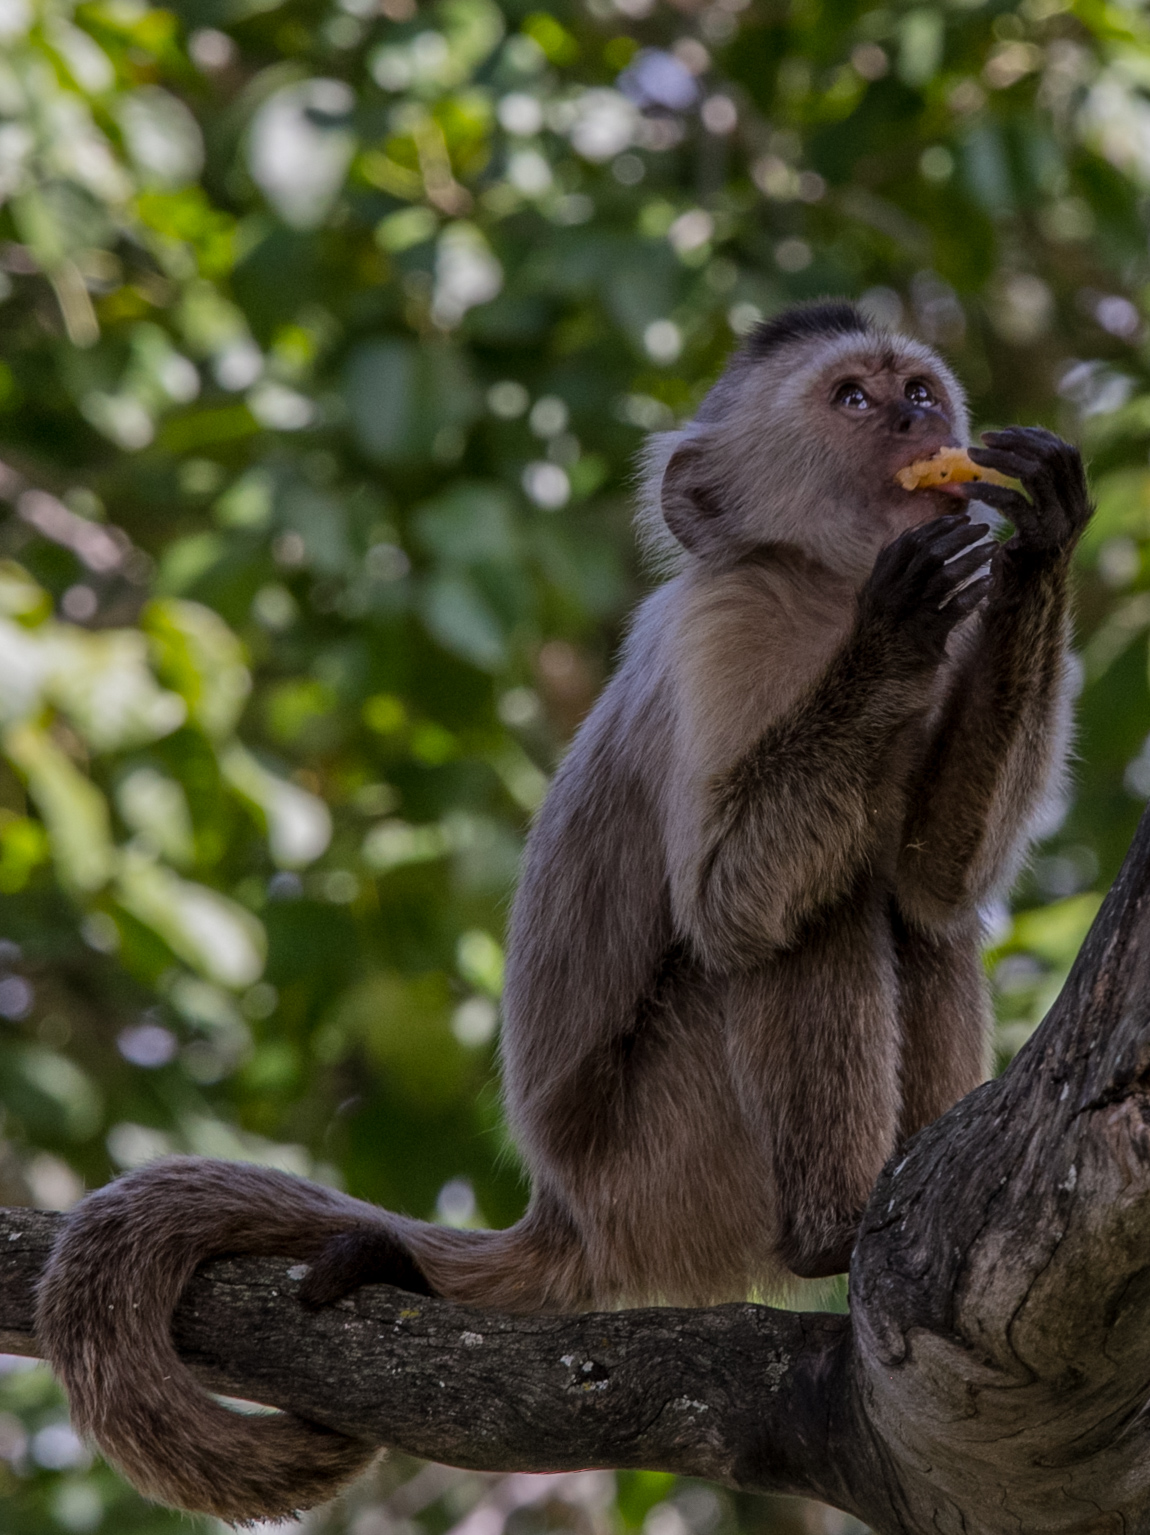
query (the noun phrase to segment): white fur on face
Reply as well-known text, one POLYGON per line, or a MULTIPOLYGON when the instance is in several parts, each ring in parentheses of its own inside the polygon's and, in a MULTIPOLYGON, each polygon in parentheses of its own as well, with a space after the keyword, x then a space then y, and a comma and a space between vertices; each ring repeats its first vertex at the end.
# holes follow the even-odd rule
POLYGON ((924 377, 933 384, 959 443, 968 442, 969 422, 964 393, 952 372, 932 349, 913 339, 879 331, 788 341, 761 361, 737 353, 694 419, 678 431, 654 435, 645 446, 637 520, 641 542, 658 565, 675 567, 685 557, 667 528, 662 513, 662 481, 671 457, 687 440, 701 444, 713 471, 713 484, 733 560, 759 545, 780 542, 795 546, 836 573, 861 582, 869 573, 879 549, 898 531, 884 503, 894 497, 876 466, 860 461, 858 443, 843 431, 828 402, 835 382, 845 377, 924 377))

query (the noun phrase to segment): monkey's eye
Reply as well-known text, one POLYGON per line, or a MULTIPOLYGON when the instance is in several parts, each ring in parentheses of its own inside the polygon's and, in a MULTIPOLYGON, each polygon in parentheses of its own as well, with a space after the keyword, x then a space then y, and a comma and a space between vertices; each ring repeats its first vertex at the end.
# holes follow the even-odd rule
POLYGON ((833 403, 855 411, 864 411, 870 408, 871 402, 869 397, 863 388, 857 382, 848 380, 840 384, 835 391, 833 397, 833 403))
POLYGON ((905 397, 914 404, 922 406, 932 406, 937 404, 936 396, 928 384, 923 379, 912 379, 905 386, 905 397))

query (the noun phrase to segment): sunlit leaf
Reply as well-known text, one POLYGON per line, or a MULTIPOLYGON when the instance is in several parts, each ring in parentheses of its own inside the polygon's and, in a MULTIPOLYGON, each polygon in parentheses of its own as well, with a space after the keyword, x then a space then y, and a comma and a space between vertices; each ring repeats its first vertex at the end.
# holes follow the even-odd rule
POLYGON ((132 916, 154 930, 174 952, 209 979, 231 988, 251 986, 262 973, 266 948, 263 927, 251 913, 218 892, 179 877, 141 853, 129 850, 122 857, 116 884, 116 899, 132 916))
POLYGON ((221 755, 221 769, 231 786, 261 812, 266 822, 269 847, 274 861, 282 868, 301 868, 321 856, 329 844, 332 827, 330 814, 322 799, 274 775, 238 744, 233 744, 221 755))
POLYGON ((1101 905, 1101 896, 1094 892, 1087 892, 1044 908, 1019 913, 1015 918, 1012 939, 1013 944, 1029 950, 1054 963, 1068 965, 1078 950, 1101 905))
POLYGON ((86 778, 49 734, 28 722, 9 726, 3 737, 3 751, 26 778, 29 792, 47 828, 58 874, 65 887, 82 892, 98 891, 110 879, 115 863, 107 801, 99 789, 86 778))
POLYGON ((116 792, 116 804, 125 822, 155 851, 179 867, 184 867, 194 860, 194 831, 185 792, 178 782, 150 767, 137 767, 119 782, 116 792))
POLYGON ((47 646, 51 664, 44 695, 64 712, 96 751, 140 745, 169 734, 183 723, 188 711, 184 700, 176 693, 160 689, 148 667, 148 645, 145 636, 135 630, 88 632, 68 626, 47 626, 39 632, 47 646))
POLYGON ((212 738, 222 737, 233 729, 245 705, 252 684, 240 642, 216 613, 201 604, 172 599, 159 599, 150 604, 142 621, 151 640, 159 672, 186 701, 191 718, 212 738))
MULTIPOLYGON (((85 1072, 71 1059, 51 1050, 33 1047, 19 1052, 15 1060, 16 1073, 25 1091, 38 1098, 43 1106, 39 1112, 57 1121, 51 1128, 74 1140, 85 1140, 99 1129, 103 1112, 100 1092, 85 1072)), ((15 1095, 15 1106, 28 1112, 29 1105, 22 1101, 18 1088, 15 1095)))

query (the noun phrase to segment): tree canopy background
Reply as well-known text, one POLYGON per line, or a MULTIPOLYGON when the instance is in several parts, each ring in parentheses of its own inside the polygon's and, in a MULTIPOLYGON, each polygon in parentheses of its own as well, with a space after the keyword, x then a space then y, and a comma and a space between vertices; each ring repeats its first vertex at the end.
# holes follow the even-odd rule
MULTIPOLYGON (((1143 6, 1073 0, 862 6, 851 0, 557 0, 193 0, 165 9, 138 0, 0 0, 0 1184, 5 1202, 65 1208, 83 1189, 169 1148, 268 1161, 423 1217, 504 1225, 521 1211, 526 1187, 501 1125, 494 1056, 504 925, 525 828, 559 753, 609 669, 628 608, 646 584, 630 538, 628 492, 641 435, 687 415, 742 332, 792 299, 842 293, 943 348, 969 387, 977 425, 1043 422, 1083 442, 1100 507, 1079 556, 1080 732, 1074 794, 988 938, 1006 1061, 1051 1002, 1150 793, 1150 468, 1150 27, 1143 6)), ((394 1462, 311 1527, 370 1535, 574 1528, 688 1535, 854 1529, 846 1517, 642 1475, 493 1480, 394 1462)), ((187 1521, 141 1503, 77 1443, 47 1372, 10 1359, 0 1382, 0 1522, 8 1532, 174 1531, 187 1521)))

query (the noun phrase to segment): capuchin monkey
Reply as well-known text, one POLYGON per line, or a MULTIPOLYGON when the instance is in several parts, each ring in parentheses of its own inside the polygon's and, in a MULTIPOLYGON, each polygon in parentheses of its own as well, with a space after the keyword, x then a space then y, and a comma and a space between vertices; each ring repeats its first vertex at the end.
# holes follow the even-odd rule
POLYGON ((902 467, 969 440, 965 398, 951 371, 928 346, 877 328, 846 302, 793 309, 754 329, 686 427, 654 437, 647 449, 639 519, 669 576, 636 611, 617 672, 571 745, 531 834, 511 925, 502 1046, 507 1113, 533 1178, 528 1213, 507 1231, 443 1230, 267 1169, 187 1157, 157 1161, 88 1196, 69 1217, 39 1290, 38 1336, 70 1395, 75 1424, 149 1497, 235 1521, 281 1516, 324 1499, 371 1460, 373 1448, 289 1416, 240 1417, 208 1397, 174 1353, 169 1320, 195 1265, 218 1253, 269 1253, 308 1261, 304 1305, 326 1306, 368 1281, 514 1313, 655 1302, 698 1305, 776 1291, 792 1277, 844 1271, 869 1191, 891 1152, 986 1077, 989 1008, 980 959, 980 913, 1007 889, 1062 779, 1069 729, 1067 582, 1071 552, 1091 512, 1079 453, 1043 429, 988 433, 973 461, 1021 483, 903 490, 893 478, 902 467), (1015 528, 1003 544, 967 515, 971 498, 999 510, 1015 528))

